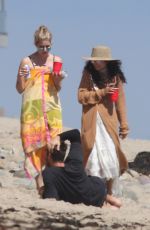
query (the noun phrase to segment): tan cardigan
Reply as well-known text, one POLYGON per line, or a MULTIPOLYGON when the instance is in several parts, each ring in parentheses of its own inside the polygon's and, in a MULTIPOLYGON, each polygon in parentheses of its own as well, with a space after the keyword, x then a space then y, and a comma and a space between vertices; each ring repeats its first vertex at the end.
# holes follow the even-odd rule
POLYGON ((104 124, 106 129, 110 135, 115 145, 120 167, 120 173, 123 173, 127 168, 128 164, 125 156, 121 149, 120 144, 118 133, 119 124, 120 122, 120 128, 122 132, 127 133, 128 131, 128 126, 126 116, 126 111, 125 96, 122 82, 118 81, 117 87, 119 88, 119 94, 118 99, 115 105, 109 100, 109 96, 105 94, 105 90, 101 89, 95 90, 91 78, 90 74, 84 71, 79 87, 78 92, 78 100, 82 105, 83 110, 82 111, 82 121, 81 134, 83 146, 84 158, 84 164, 86 165, 89 155, 93 147, 95 141, 96 129, 96 115, 98 111, 104 124))

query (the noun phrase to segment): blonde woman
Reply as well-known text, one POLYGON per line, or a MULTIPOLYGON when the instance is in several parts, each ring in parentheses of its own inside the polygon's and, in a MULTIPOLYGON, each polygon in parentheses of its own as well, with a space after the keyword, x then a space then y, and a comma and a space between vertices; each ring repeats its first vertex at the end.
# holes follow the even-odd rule
POLYGON ((50 51, 52 44, 52 35, 46 26, 42 25, 35 31, 34 38, 34 42, 36 49, 36 51, 30 55, 24 58, 21 61, 18 71, 16 86, 17 91, 22 95, 21 123, 21 135, 22 143, 25 155, 25 169, 29 177, 34 177, 36 181, 37 188, 39 192, 43 186, 43 182, 41 174, 42 169, 45 165, 46 157, 46 148, 47 144, 53 143, 53 138, 62 131, 62 119, 61 106, 58 92, 61 88, 62 74, 61 70, 57 75, 53 71, 53 65, 54 61, 62 62, 62 59, 58 56, 53 55, 50 51))

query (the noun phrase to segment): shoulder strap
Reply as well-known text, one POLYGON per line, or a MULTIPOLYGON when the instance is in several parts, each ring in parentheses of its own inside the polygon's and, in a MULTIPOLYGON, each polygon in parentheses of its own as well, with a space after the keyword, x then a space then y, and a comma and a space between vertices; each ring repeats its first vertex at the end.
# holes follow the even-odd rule
POLYGON ((32 64, 33 68, 35 68, 35 64, 32 59, 31 56, 28 56, 28 57, 30 60, 32 64))

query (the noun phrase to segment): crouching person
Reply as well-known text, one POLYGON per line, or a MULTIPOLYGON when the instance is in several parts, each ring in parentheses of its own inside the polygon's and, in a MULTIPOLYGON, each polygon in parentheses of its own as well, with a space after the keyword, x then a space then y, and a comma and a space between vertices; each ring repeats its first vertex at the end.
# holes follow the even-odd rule
POLYGON ((92 176, 87 176, 84 170, 83 163, 82 149, 80 136, 80 132, 76 129, 74 130, 70 130, 62 133, 56 137, 55 144, 54 146, 48 149, 48 164, 43 172, 44 190, 43 194, 43 198, 54 198, 57 200, 61 200, 75 204, 82 203, 86 205, 91 205, 95 206, 102 207, 105 201, 109 203, 114 206, 119 207, 122 205, 118 198, 114 198, 107 194, 105 182, 98 177, 92 176), (66 140, 70 141, 70 149, 66 157, 66 153, 68 149, 65 142, 66 140))

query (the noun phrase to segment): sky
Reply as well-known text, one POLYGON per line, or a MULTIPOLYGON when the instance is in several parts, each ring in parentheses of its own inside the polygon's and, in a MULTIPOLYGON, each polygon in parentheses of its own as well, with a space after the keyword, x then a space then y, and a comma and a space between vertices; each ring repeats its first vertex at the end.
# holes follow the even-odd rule
POLYGON ((5 48, 0 47, 0 107, 4 108, 6 116, 19 118, 21 106, 21 95, 17 93, 15 88, 17 71, 21 59, 36 51, 33 40, 33 36, 36 29, 41 25, 46 25, 53 34, 53 44, 51 52, 54 54, 62 57, 64 69, 68 72, 68 78, 64 79, 60 96, 63 114, 63 123, 65 127, 77 128, 81 128, 81 120, 82 106, 78 103, 77 96, 78 87, 81 79, 83 69, 85 62, 82 57, 91 55, 92 47, 99 45, 105 45, 111 47, 113 58, 122 60, 122 68, 127 80, 125 87, 128 121, 130 129, 129 138, 136 139, 150 139, 150 104, 149 100, 150 74, 149 68, 150 62, 150 0, 68 0, 62 0, 58 1, 46 0, 31 0, 27 1, 19 0, 6 0, 5 9, 7 14, 6 23, 6 27, 8 34, 8 46, 5 48))

